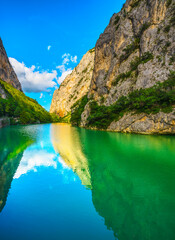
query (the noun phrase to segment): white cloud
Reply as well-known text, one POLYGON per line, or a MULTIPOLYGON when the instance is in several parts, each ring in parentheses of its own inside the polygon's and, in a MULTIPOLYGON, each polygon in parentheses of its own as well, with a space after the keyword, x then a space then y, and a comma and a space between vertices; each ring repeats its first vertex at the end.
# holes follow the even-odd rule
POLYGON ((66 53, 62 56, 63 60, 63 65, 67 64, 67 66, 70 61, 71 56, 70 55, 69 53, 66 53))
POLYGON ((51 88, 56 87, 56 82, 53 80, 57 79, 57 71, 55 70, 50 71, 52 72, 44 71, 39 71, 35 69, 37 68, 33 65, 30 67, 29 68, 25 66, 25 65, 23 62, 21 63, 17 61, 17 60, 13 58, 9 58, 10 61, 16 73, 24 91, 29 92, 40 92, 44 91, 44 92, 48 91, 48 88, 51 88))
POLYGON ((61 72, 61 76, 57 79, 58 84, 60 85, 68 75, 72 73, 72 68, 67 68, 67 66, 70 62, 75 63, 77 63, 77 56, 71 56, 71 54, 67 53, 66 53, 62 55, 63 61, 62 60, 62 65, 55 67, 61 72))
POLYGON ((68 69, 64 71, 63 70, 61 77, 59 77, 57 81, 59 85, 61 84, 68 75, 72 73, 72 69, 68 69))
MULTIPOLYGON (((52 88, 57 86, 55 80, 57 81, 59 85, 63 82, 66 77, 72 72, 72 68, 71 68, 67 66, 71 63, 77 63, 77 55, 73 56, 70 53, 66 53, 62 55, 62 65, 55 67, 60 70, 61 76, 57 78, 57 71, 53 69, 50 73, 49 70, 41 71, 39 66, 35 67, 37 66, 32 65, 31 67, 27 67, 22 61, 22 63, 18 61, 14 58, 9 58, 10 61, 15 71, 22 86, 22 89, 27 92, 47 92, 49 88, 52 88)), ((51 46, 50 44, 47 49, 50 50, 51 46)), ((44 97, 40 94, 40 98, 44 97)))
POLYGON ((66 65, 64 64, 68 65, 69 62, 76 63, 77 63, 77 58, 76 54, 73 58, 73 55, 72 57, 70 53, 66 53, 62 55, 63 61, 63 63, 61 64, 66 65))
POLYGON ((41 93, 39 98, 41 99, 43 97, 43 93, 41 93))
POLYGON ((73 63, 77 63, 77 56, 72 57, 71 55, 71 60, 73 63))
POLYGON ((51 49, 51 45, 50 45, 47 47, 48 51, 51 49))

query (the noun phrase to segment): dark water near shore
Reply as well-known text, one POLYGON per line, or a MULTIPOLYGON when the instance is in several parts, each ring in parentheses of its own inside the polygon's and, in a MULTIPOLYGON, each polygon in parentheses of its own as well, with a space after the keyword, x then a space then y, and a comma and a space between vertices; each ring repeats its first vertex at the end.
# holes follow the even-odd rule
POLYGON ((49 124, 47 125, 16 126, 0 129, 0 240, 51 239, 68 240, 72 239, 81 240, 91 239, 96 240, 108 240, 112 239, 127 240, 175 240, 175 136, 149 136, 122 134, 87 130, 72 127, 62 124, 49 124))

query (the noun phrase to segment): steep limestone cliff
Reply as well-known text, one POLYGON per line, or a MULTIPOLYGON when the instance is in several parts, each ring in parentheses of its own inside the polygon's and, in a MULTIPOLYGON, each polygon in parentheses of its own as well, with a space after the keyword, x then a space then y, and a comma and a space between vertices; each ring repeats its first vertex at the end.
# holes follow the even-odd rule
POLYGON ((155 83, 159 81, 161 82, 167 79, 170 70, 175 70, 175 43, 175 30, 174 26, 175 22, 174 18, 175 8, 174 1, 168 6, 169 1, 163 0, 127 0, 122 10, 118 14, 114 14, 111 19, 109 24, 97 42, 95 50, 96 50, 93 76, 89 95, 93 95, 93 98, 100 103, 101 96, 105 98, 104 105, 110 105, 118 100, 122 95, 127 96, 129 92, 142 88, 147 88, 152 87, 155 83))
POLYGON ((80 99, 88 93, 92 77, 92 75, 94 64, 94 56, 95 52, 94 50, 90 50, 85 54, 77 67, 73 70, 71 74, 66 77, 66 78, 60 86, 60 88, 55 91, 53 97, 51 106, 50 111, 51 113, 55 113, 61 117, 65 116, 71 111, 71 107, 80 99))
MULTIPOLYGON (((22 91, 21 85, 10 63, 4 47, 2 41, 0 37, 0 79, 10 84, 15 88, 21 91, 22 91)), ((2 95, 3 93, 0 85, 0 94, 2 91, 2 95)))
MULTIPOLYGON (((175 133, 175 116, 174 112, 175 100, 175 12, 175 0, 127 0, 122 9, 119 13, 113 15, 108 26, 98 40, 95 47, 95 51, 94 68, 88 94, 88 101, 84 106, 84 112, 80 111, 79 104, 72 112, 74 119, 82 119, 76 123, 83 127, 106 129, 114 131, 132 132, 149 134, 154 133, 175 133), (76 116, 81 112, 81 116, 76 116)), ((63 103, 60 98, 59 104, 63 103)), ((70 94, 74 97, 74 92, 70 94)))

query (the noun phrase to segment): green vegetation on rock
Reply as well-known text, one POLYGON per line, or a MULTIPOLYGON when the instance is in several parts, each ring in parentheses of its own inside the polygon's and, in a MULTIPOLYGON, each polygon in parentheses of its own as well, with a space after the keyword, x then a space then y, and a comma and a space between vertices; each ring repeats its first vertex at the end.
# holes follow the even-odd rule
POLYGON ((39 123, 43 123, 56 122, 59 118, 55 115, 48 113, 42 106, 38 104, 36 100, 33 99, 28 97, 22 92, 16 89, 9 84, 1 80, 0 81, 0 85, 3 89, 4 90, 6 95, 6 99, 2 99, 0 95, 0 117, 5 116, 9 117, 11 118, 11 122, 12 124, 19 123, 24 124, 39 123))
POLYGON ((114 24, 116 25, 116 31, 119 27, 120 16, 117 15, 115 18, 114 24))
POLYGON ((138 35, 138 37, 141 37, 142 35, 151 25, 149 22, 144 23, 141 27, 138 35))
POLYGON ((123 114, 127 112, 134 111, 137 113, 144 113, 149 114, 153 113, 154 114, 162 111, 167 113, 172 111, 172 105, 175 104, 175 71, 172 71, 169 76, 167 80, 162 83, 158 83, 154 86, 150 88, 137 90, 134 91, 127 96, 123 96, 119 98, 117 102, 110 106, 103 106, 105 105, 100 106, 94 101, 90 102, 91 113, 88 119, 88 123, 87 127, 95 127, 99 129, 107 129, 111 122, 115 120, 119 120, 119 118, 123 116, 123 114))
POLYGON ((95 52, 95 47, 91 49, 88 51, 91 53, 95 52))
POLYGON ((169 7, 171 5, 172 1, 173 0, 167 0, 167 2, 166 6, 169 7))
POLYGON ((154 58, 152 54, 150 52, 146 52, 142 55, 144 56, 138 57, 136 57, 130 64, 130 71, 127 71, 129 72, 119 74, 115 80, 112 84, 114 85, 112 86, 116 86, 120 80, 123 80, 130 77, 131 76, 133 71, 137 70, 138 66, 141 64, 142 64, 146 63, 154 58))
POLYGON ((74 104, 71 109, 72 110, 71 115, 71 117, 70 122, 74 125, 75 125, 79 126, 81 121, 81 114, 83 113, 86 103, 87 105, 88 100, 87 95, 85 95, 74 104))
POLYGON ((122 62, 126 60, 135 50, 139 48, 139 44, 140 40, 139 38, 135 38, 133 42, 125 48, 123 50, 124 52, 125 53, 120 56, 120 62, 122 62))
POLYGON ((131 5, 132 8, 134 8, 138 6, 141 1, 142 0, 134 0, 132 4, 131 5))

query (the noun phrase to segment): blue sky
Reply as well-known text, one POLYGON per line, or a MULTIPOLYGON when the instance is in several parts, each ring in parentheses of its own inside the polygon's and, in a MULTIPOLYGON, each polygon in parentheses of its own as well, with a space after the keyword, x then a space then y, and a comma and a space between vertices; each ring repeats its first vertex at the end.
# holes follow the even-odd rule
POLYGON ((1 12, 0 16, 1 28, 0 35, 3 41, 6 51, 22 85, 24 91, 27 95, 36 99, 44 107, 49 110, 54 89, 59 87, 58 81, 61 82, 66 74, 70 72, 79 62, 84 54, 90 49, 94 47, 97 40, 108 24, 112 15, 120 10, 125 0, 116 1, 112 0, 105 1, 93 0, 85 1, 64 1, 54 0, 46 1, 42 0, 18 1, 19 0, 11 1, 6 0, 1 3, 1 12), (48 46, 51 46, 49 50, 48 46))

